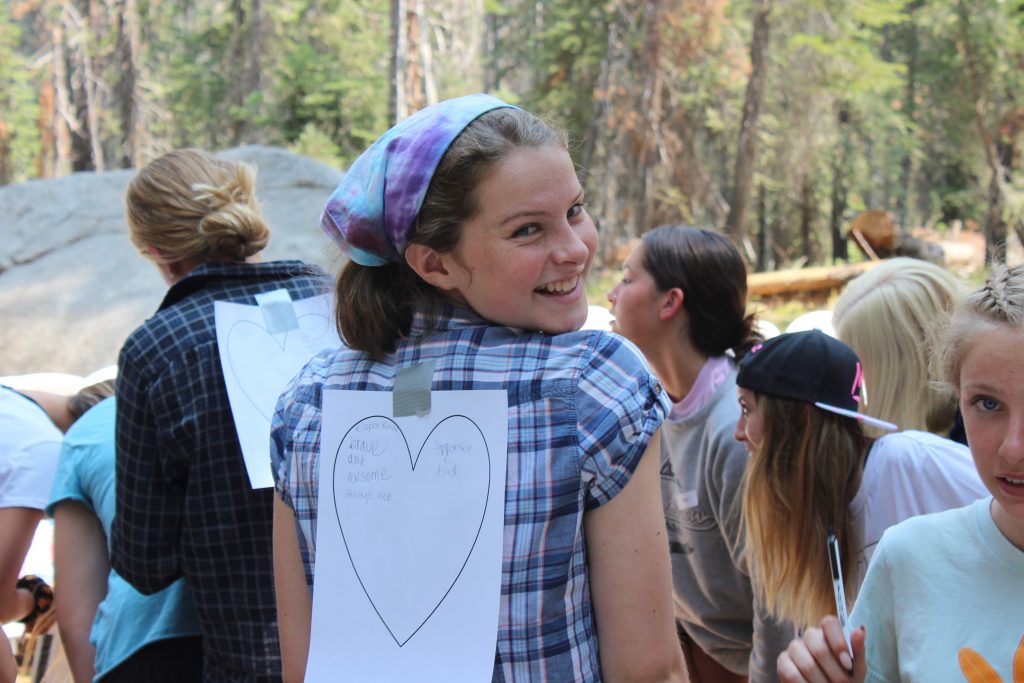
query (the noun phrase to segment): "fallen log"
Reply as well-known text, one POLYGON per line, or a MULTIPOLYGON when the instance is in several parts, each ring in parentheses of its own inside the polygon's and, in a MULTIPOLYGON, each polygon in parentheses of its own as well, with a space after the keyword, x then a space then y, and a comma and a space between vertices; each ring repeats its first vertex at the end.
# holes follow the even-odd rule
POLYGON ((767 296, 796 293, 817 292, 842 288, 849 281, 884 261, 867 261, 861 263, 793 269, 764 273, 753 273, 748 276, 748 295, 753 296, 767 296))

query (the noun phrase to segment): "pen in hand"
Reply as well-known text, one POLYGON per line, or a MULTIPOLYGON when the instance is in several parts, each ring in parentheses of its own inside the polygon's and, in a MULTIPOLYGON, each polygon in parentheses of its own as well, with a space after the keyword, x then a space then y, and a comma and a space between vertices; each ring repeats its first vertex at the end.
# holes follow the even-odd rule
POLYGON ((838 541, 834 532, 830 529, 828 535, 828 554, 833 583, 837 615, 841 626, 849 653, 852 659, 853 651, 850 636, 850 629, 843 580, 838 541))

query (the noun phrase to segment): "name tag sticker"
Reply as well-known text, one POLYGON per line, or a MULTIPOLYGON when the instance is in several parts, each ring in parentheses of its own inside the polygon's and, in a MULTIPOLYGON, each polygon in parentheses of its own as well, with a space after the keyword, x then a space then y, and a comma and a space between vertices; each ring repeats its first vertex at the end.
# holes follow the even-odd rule
POLYGON ((685 510, 691 508, 696 507, 698 503, 698 497, 696 489, 684 492, 677 492, 674 497, 674 502, 678 510, 685 510))

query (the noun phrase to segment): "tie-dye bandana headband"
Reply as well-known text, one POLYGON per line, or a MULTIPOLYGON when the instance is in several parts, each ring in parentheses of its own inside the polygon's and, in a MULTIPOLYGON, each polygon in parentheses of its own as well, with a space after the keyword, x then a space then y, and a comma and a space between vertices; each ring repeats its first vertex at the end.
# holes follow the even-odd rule
POLYGON ((513 106, 484 93, 449 100, 427 107, 392 127, 357 158, 329 199, 322 214, 321 227, 356 263, 367 267, 402 262, 405 246, 416 225, 417 217, 434 173, 450 145, 466 127, 481 115, 493 109, 513 106))

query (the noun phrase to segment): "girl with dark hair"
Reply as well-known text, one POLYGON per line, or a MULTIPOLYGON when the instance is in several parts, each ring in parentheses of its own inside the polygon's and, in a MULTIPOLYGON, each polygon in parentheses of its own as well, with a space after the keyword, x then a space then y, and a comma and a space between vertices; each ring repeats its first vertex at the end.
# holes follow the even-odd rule
MULTIPOLYGON (((322 227, 350 256, 338 282, 337 321, 348 347, 324 352, 312 360, 282 396, 273 423, 271 448, 278 499, 275 510, 275 569, 286 681, 303 679, 309 647, 316 539, 323 387, 367 391, 392 391, 396 371, 433 360, 432 390, 503 389, 509 394, 508 445, 501 586, 493 681, 676 681, 684 675, 672 628, 670 568, 658 500, 657 431, 667 410, 663 392, 636 348, 612 334, 578 331, 587 315, 585 288, 598 237, 583 203, 583 193, 562 135, 533 115, 485 95, 472 95, 429 107, 392 128, 354 163, 326 206, 322 227)), ((442 680, 445 672, 431 669, 423 679, 442 680)))
POLYGON ((667 226, 648 231, 625 260, 622 279, 608 295, 615 318, 612 329, 639 345, 674 404, 662 429, 661 448, 662 499, 669 538, 675 591, 675 616, 693 678, 704 683, 712 681, 773 680, 775 655, 790 639, 793 631, 768 619, 755 605, 743 558, 741 496, 743 475, 748 458, 745 448, 732 437, 740 412, 735 400, 736 357, 760 339, 754 328, 754 316, 747 314, 746 270, 740 255, 729 240, 715 232, 680 226, 667 226))

